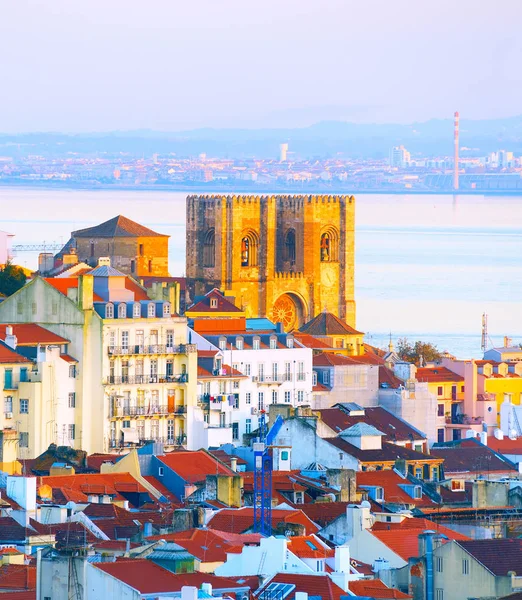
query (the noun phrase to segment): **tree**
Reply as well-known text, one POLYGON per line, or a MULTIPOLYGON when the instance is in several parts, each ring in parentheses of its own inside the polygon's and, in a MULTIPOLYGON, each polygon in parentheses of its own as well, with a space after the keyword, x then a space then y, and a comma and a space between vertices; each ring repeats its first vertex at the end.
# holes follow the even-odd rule
POLYGON ((435 345, 428 342, 417 341, 413 344, 406 338, 401 338, 398 340, 396 353, 402 360, 413 363, 417 366, 420 366, 421 356, 423 364, 430 362, 439 362, 442 358, 442 354, 435 345))
POLYGON ((0 267, 0 294, 6 296, 10 296, 24 286, 27 278, 22 268, 14 265, 9 261, 2 267, 0 267))

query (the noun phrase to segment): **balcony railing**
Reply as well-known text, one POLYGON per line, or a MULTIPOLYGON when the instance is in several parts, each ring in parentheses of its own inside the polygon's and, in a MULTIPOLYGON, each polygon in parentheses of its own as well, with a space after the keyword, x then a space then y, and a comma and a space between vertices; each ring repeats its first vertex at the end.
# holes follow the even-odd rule
POLYGON ((114 385, 131 384, 129 385, 144 384, 171 383, 188 383, 188 376, 187 372, 182 374, 174 375, 159 374, 145 375, 131 375, 109 376, 104 379, 104 385, 114 385))
POLYGON ((159 437, 152 439, 140 439, 138 443, 126 442, 119 440, 113 439, 109 441, 109 448, 116 448, 133 447, 142 446, 147 443, 154 442, 161 443, 167 446, 179 446, 187 444, 187 435, 180 435, 182 436, 168 437, 159 437))
POLYGON ((180 344, 176 345, 156 344, 149 344, 145 345, 113 346, 108 346, 108 355, 113 356, 148 355, 165 354, 186 354, 196 352, 197 348, 195 344, 180 344))
POLYGON ((287 381, 285 373, 280 375, 269 375, 253 376, 252 379, 253 382, 269 384, 278 383, 284 383, 282 382, 287 381))
POLYGON ((187 412, 187 405, 181 405, 170 406, 162 405, 154 405, 148 406, 132 406, 112 407, 110 411, 110 417, 113 418, 117 417, 140 416, 171 415, 185 415, 187 412))

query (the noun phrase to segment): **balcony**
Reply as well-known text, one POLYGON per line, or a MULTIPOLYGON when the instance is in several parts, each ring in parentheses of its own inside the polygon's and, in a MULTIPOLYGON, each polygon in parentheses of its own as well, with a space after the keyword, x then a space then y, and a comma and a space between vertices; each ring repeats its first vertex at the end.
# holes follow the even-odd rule
POLYGON ((255 376, 252 377, 252 381, 261 384, 265 384, 270 385, 275 384, 279 385, 286 381, 290 381, 287 379, 287 375, 283 374, 282 375, 270 376, 271 375, 255 376))
POLYGON ((159 374, 153 375, 133 375, 111 376, 104 378, 104 385, 123 385, 127 384, 132 385, 148 384, 167 383, 188 383, 188 373, 182 373, 184 374, 172 375, 159 374))
POLYGON ((132 406, 112 407, 110 410, 110 418, 125 417, 132 417, 147 416, 151 417, 163 415, 177 415, 182 416, 187 413, 187 405, 181 405, 170 406, 162 405, 154 405, 148 406, 132 406))
POLYGON ((174 354, 186 354, 198 351, 195 344, 164 345, 164 344, 150 344, 148 345, 113 346, 108 347, 108 352, 109 356, 120 356, 143 355, 174 354))
POLYGON ((181 446, 187 443, 187 435, 180 435, 171 438, 169 437, 160 437, 152 439, 140 439, 138 443, 136 444, 129 442, 118 441, 114 439, 109 441, 109 448, 113 449, 115 448, 119 448, 138 447, 151 442, 161 443, 165 446, 181 446))

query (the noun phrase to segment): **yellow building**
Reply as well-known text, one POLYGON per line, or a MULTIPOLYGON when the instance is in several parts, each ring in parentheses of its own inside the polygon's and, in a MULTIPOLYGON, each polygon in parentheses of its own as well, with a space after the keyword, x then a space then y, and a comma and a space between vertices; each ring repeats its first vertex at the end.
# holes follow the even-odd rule
POLYGON ((266 317, 275 322, 282 322, 287 331, 295 329, 326 309, 347 322, 352 328, 355 324, 354 275, 354 227, 355 199, 351 196, 189 196, 187 200, 187 238, 186 267, 188 291, 191 301, 215 287, 236 298, 236 305, 243 309, 247 317, 266 317))
POLYGON ((484 393, 490 395, 494 395, 499 412, 500 406, 506 399, 517 406, 522 404, 522 362, 510 362, 476 361, 478 370, 479 377, 483 376, 484 393))
POLYGON ((338 353, 348 356, 356 356, 364 353, 364 346, 363 342, 364 334, 356 330, 331 313, 324 311, 299 328, 299 332, 313 336, 329 344, 338 353))

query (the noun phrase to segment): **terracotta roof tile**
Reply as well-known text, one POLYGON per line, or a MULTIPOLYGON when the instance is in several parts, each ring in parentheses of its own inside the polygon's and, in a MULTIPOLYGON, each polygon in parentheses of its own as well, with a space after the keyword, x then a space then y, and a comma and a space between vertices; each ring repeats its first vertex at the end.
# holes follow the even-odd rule
POLYGON ((288 549, 300 558, 313 558, 317 559, 326 558, 333 558, 335 554, 334 549, 329 547, 317 537, 313 535, 309 535, 307 536, 294 536, 289 538, 288 543, 288 549))
POLYGON ((491 572, 497 576, 507 576, 511 570, 517 574, 522 572, 522 539, 507 538, 495 538, 497 539, 458 541, 458 543, 461 547, 491 572))
POLYGON ((308 597, 317 597, 323 600, 338 600, 347 595, 342 589, 334 583, 328 575, 319 574, 307 575, 287 573, 278 573, 272 579, 268 580, 265 584, 256 594, 256 597, 267 586, 271 583, 283 583, 295 585, 295 589, 287 596, 285 600, 294 600, 296 592, 304 592, 308 593, 308 597))
MULTIPOLYGON (((245 507, 237 509, 224 509, 217 512, 209 521, 208 526, 214 529, 236 533, 241 533, 247 531, 253 527, 254 516, 252 507, 245 507)), ((272 509, 272 527, 276 528, 279 524, 283 522, 291 524, 300 524, 304 526, 306 534, 313 533, 317 533, 319 529, 316 524, 311 521, 303 511, 297 509, 293 510, 272 509)))
POLYGON ((185 312, 199 312, 218 313, 222 312, 231 313, 240 313, 244 312, 240 308, 236 307, 234 303, 223 295, 219 290, 215 288, 207 293, 203 298, 188 308, 185 312), (215 307, 211 306, 211 299, 217 300, 217 306, 215 307))
POLYGON ((9 325, 1 322, 0 327, 0 340, 5 340, 6 334, 6 328, 9 326, 13 327, 13 333, 17 339, 17 345, 22 346, 34 346, 38 344, 52 344, 59 345, 68 344, 69 340, 50 331, 34 323, 15 324, 9 325))
POLYGON ((7 564, 0 566, 0 589, 19 590, 32 590, 36 588, 36 567, 27 565, 7 564))
POLYGON ((346 323, 331 313, 325 311, 322 312, 307 323, 300 327, 300 332, 307 333, 311 335, 319 335, 323 336, 336 335, 363 335, 362 333, 354 329, 346 323))
MULTIPOLYGON (((79 277, 69 277, 67 278, 44 278, 44 282, 45 281, 54 288, 61 293, 67 297, 69 288, 78 288, 79 282, 79 277)), ((103 298, 98 295, 99 294, 93 293, 93 302, 104 302, 103 298)))
POLYGON ((238 474, 233 471, 209 453, 203 450, 196 451, 179 451, 168 453, 157 458, 175 472, 180 477, 185 481, 189 483, 197 483, 205 480, 207 475, 229 475, 234 476, 238 474))
POLYGON ((361 596, 374 598, 378 600, 383 599, 396 599, 401 600, 413 597, 396 589, 387 587, 380 579, 364 579, 357 581, 351 581, 349 584, 349 589, 357 596, 361 596))
POLYGON ((324 440, 357 459, 365 463, 372 462, 395 462, 397 459, 412 460, 416 461, 421 460, 427 463, 441 464, 442 460, 440 457, 424 454, 399 445, 386 442, 382 442, 382 449, 368 450, 362 450, 339 437, 333 438, 324 438, 324 440))
POLYGON ((340 516, 345 514, 348 502, 318 502, 314 503, 308 503, 300 505, 300 509, 314 522, 321 526, 322 528, 340 516))
POLYGON ((170 237, 166 235, 158 233, 131 220, 121 215, 119 215, 101 224, 91 227, 75 231, 71 234, 73 238, 92 238, 101 237, 105 238, 120 237, 170 237))
POLYGON ((440 382, 463 382, 465 378, 444 367, 436 366, 438 367, 427 367, 417 368, 416 379, 421 382, 435 383, 440 382))
POLYGON ((518 472, 516 466, 508 460, 490 448, 482 444, 477 440, 473 438, 454 442, 436 443, 431 450, 431 455, 444 459, 444 471, 447 476, 463 472, 470 473, 501 472, 518 472))
POLYGON ((31 363, 32 361, 13 350, 2 342, 0 342, 0 364, 22 364, 31 363))
POLYGON ((423 494, 422 498, 413 499, 400 485, 414 485, 406 478, 404 478, 394 470, 383 470, 381 471, 360 471, 356 473, 357 482, 357 486, 363 489, 367 486, 375 486, 382 487, 384 491, 384 502, 403 504, 416 507, 427 506, 433 507, 437 504, 427 496, 423 494))

